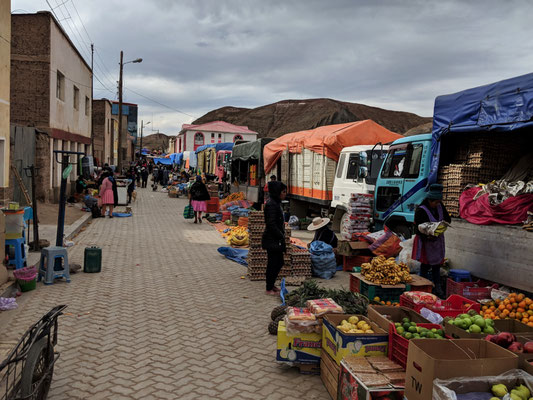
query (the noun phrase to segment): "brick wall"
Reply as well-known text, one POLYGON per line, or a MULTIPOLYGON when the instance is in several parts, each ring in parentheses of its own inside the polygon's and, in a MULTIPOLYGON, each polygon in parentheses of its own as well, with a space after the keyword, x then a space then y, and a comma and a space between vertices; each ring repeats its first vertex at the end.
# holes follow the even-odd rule
POLYGON ((52 200, 49 181, 51 172, 50 155, 50 138, 46 133, 36 132, 36 146, 35 165, 40 168, 37 173, 35 182, 36 188, 36 196, 38 200, 46 202, 52 200))
POLYGON ((25 126, 46 127, 49 123, 50 101, 49 97, 50 89, 50 20, 48 14, 16 15, 12 14, 11 81, 10 99, 11 105, 11 124, 25 126))

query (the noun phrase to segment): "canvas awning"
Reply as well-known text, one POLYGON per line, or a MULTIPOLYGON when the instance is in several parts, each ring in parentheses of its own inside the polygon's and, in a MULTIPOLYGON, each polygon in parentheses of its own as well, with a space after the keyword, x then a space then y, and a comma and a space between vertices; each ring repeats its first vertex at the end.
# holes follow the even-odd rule
POLYGON ((404 136, 390 131, 382 126, 371 120, 365 120, 349 123, 323 126, 314 129, 290 133, 284 135, 267 144, 264 148, 264 169, 266 173, 273 169, 283 152, 288 149, 289 153, 301 153, 303 148, 306 148, 317 153, 326 155, 329 158, 338 161, 341 150, 346 147, 358 145, 373 145, 380 142, 384 144, 398 139, 404 136))
POLYGON ((243 143, 234 146, 232 153, 232 160, 241 160, 246 161, 252 159, 256 160, 260 160, 262 155, 264 146, 274 140, 273 138, 262 138, 255 141, 243 143))

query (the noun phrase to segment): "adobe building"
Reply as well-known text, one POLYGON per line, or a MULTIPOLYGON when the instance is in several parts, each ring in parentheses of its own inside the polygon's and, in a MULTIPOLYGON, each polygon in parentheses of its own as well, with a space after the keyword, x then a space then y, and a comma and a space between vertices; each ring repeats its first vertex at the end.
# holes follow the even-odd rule
POLYGON ((253 141, 257 139, 258 133, 247 128, 249 127, 235 125, 222 121, 214 121, 199 125, 187 124, 183 124, 180 132, 177 137, 177 152, 190 151, 194 151, 199 147, 206 144, 210 144, 234 142, 238 140, 253 141))
MULTIPOLYGON (((39 169, 37 177, 37 198, 46 201, 58 201, 62 167, 55 160, 54 150, 69 150, 91 154, 91 121, 92 107, 91 84, 92 71, 90 67, 51 13, 42 11, 35 14, 12 14, 11 19, 12 42, 11 55, 11 124, 20 127, 35 127, 35 164, 39 169)), ((68 180, 74 182, 79 170, 75 164, 68 180)), ((12 150, 17 148, 22 143, 12 143, 12 150)), ((28 147, 27 140, 24 146, 28 147)))

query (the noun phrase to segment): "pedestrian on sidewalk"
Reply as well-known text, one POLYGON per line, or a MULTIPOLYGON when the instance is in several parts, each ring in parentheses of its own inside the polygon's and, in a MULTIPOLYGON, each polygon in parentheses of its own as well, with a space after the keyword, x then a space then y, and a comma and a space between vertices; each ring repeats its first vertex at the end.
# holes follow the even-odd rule
POLYGON ((268 184, 269 200, 265 206, 264 215, 266 227, 262 239, 262 248, 267 251, 266 288, 266 295, 279 295, 280 289, 275 286, 275 282, 280 271, 284 264, 284 253, 286 252, 285 233, 285 225, 281 203, 285 198, 287 194, 287 186, 279 181, 270 181, 268 184))
POLYGON ((142 167, 141 169, 142 187, 142 188, 146 188, 147 187, 147 183, 149 175, 149 173, 147 167, 142 167))
POLYGON ((439 184, 431 184, 428 194, 422 203, 416 208, 414 217, 416 238, 414 238, 412 258, 421 263, 420 275, 433 281, 435 287, 434 291, 436 295, 442 298, 444 296, 444 292, 441 286, 440 270, 445 258, 445 241, 443 233, 438 236, 427 235, 419 231, 418 225, 429 222, 451 222, 450 216, 442 202, 443 194, 443 186, 439 184))
POLYGON ((135 185, 136 179, 134 166, 133 168, 132 166, 126 174, 126 177, 129 181, 127 189, 127 202, 128 206, 131 203, 132 199, 133 193, 135 190, 135 185))
POLYGON ((113 219, 113 211, 115 204, 115 196, 114 185, 116 185, 108 170, 105 170, 102 176, 104 178, 101 185, 99 193, 101 198, 102 206, 102 217, 105 217, 107 207, 109 210, 109 217, 113 219))
POLYGON ((189 191, 189 198, 194 211, 195 218, 194 223, 202 223, 202 212, 207 212, 207 201, 210 200, 210 196, 207 187, 203 181, 201 176, 197 175, 195 183, 191 187, 189 191))

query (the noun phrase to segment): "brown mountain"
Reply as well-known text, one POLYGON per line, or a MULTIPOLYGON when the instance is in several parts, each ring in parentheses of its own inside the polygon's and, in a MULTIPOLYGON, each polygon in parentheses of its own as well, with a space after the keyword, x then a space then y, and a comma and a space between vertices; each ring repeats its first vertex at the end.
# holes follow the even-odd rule
POLYGON ((162 133, 157 133, 149 135, 143 137, 143 148, 147 148, 151 150, 161 150, 166 152, 168 150, 169 142, 169 136, 162 133))
POLYGON ((339 101, 331 99, 309 99, 305 100, 286 100, 252 109, 227 106, 211 111, 192 123, 199 124, 220 120, 237 125, 244 125, 259 133, 259 137, 278 137, 286 133, 315 128, 320 126, 352 122, 362 120, 370 119, 394 132, 402 134, 413 128, 426 123, 431 122, 431 118, 421 117, 415 114, 406 112, 386 110, 361 104, 339 101))

